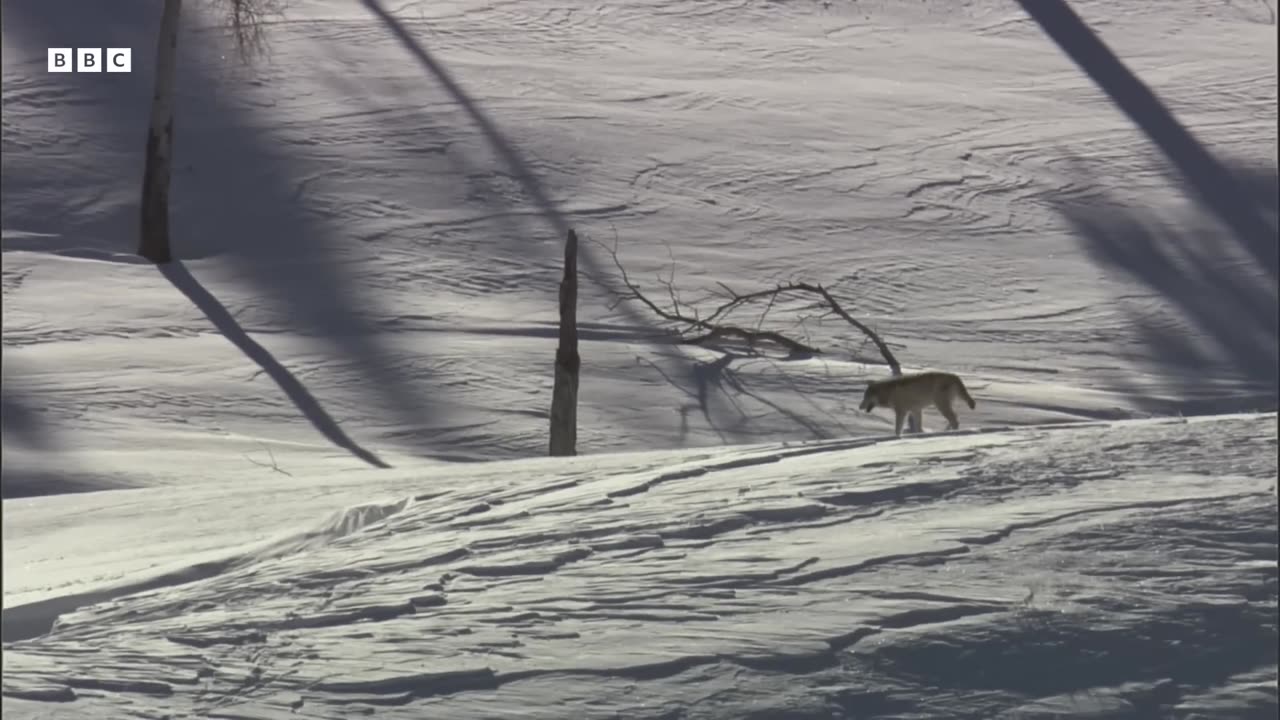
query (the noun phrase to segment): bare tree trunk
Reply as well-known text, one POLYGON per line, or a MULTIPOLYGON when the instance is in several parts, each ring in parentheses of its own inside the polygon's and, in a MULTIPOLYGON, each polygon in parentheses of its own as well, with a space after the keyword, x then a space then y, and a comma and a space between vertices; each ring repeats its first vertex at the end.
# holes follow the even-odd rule
POLYGON ((172 259, 169 222, 169 195, 172 161, 176 55, 182 0, 164 0, 156 60, 154 93, 146 146, 145 166, 142 192, 139 255, 157 264, 169 263, 172 259))
POLYGON ((556 354, 553 396, 550 420, 550 456, 576 456, 576 409, 580 370, 580 360, 576 322, 577 284, 577 250, 578 240, 575 232, 571 228, 568 233, 565 249, 564 273, 559 292, 560 311, 559 344, 556 354))

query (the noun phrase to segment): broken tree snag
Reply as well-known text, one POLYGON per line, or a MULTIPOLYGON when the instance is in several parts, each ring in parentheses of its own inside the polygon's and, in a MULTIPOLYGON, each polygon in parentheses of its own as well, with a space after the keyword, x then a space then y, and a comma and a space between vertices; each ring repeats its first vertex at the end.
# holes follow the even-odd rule
MULTIPOLYGON (((163 0, 155 63, 155 75, 148 131, 146 137, 144 169, 140 202, 140 217, 138 255, 156 264, 164 264, 173 260, 170 232, 170 191, 173 157, 177 47, 181 26, 182 0, 163 0)), ((226 14, 225 24, 233 32, 242 60, 248 60, 265 49, 265 28, 267 21, 282 16, 284 0, 217 0, 214 4, 224 6, 226 14)))
POLYGON ((164 0, 157 49, 155 81, 145 153, 145 162, 140 212, 140 234, 138 254, 156 264, 163 264, 172 261, 169 221, 169 192, 172 160, 174 105, 174 84, 178 37, 182 0, 164 0))
POLYGON ((576 322, 577 280, 577 251, 578 239, 573 229, 568 232, 565 248, 564 274, 559 289, 559 343, 556 353, 553 395, 550 417, 550 456, 576 456, 576 408, 580 369, 580 360, 576 322))

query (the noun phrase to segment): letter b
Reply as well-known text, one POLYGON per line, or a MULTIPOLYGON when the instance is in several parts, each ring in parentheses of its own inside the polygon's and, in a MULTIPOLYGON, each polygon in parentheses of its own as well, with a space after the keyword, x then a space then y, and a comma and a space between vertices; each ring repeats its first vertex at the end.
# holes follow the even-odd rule
POLYGON ((48 72, 72 72, 72 48, 48 48, 48 72))
POLYGON ((102 72, 101 55, 101 48, 77 48, 77 72, 102 72))

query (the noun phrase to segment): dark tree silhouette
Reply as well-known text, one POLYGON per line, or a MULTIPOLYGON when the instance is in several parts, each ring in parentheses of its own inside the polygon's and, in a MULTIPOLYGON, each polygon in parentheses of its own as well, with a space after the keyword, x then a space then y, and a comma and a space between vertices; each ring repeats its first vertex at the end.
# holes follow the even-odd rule
POLYGON ((578 239, 576 234, 571 228, 566 235, 564 274, 559 290, 560 315, 559 344, 556 354, 553 398, 550 419, 550 456, 570 456, 576 454, 576 410, 580 371, 580 360, 576 319, 577 289, 577 257, 578 239))
MULTIPOLYGON (((169 198, 172 169, 175 101, 174 91, 177 59, 178 39, 182 15, 182 0, 164 0, 161 23, 158 36, 153 97, 146 143, 145 164, 141 197, 139 255, 157 264, 165 264, 173 259, 169 217, 169 198)), ((263 19, 279 14, 283 7, 278 0, 217 0, 225 9, 228 27, 233 31, 242 60, 248 60, 264 49, 263 19)))

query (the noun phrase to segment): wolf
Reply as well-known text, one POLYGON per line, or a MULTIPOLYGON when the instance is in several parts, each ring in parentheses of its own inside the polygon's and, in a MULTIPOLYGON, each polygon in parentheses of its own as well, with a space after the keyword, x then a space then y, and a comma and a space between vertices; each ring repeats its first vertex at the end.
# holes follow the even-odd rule
POLYGON ((912 415, 917 428, 922 428, 922 410, 930 404, 935 405, 948 422, 948 430, 958 429, 959 423, 952 406, 953 397, 960 397, 972 410, 977 406, 958 375, 945 372, 925 372, 916 374, 898 376, 886 380, 870 382, 864 394, 860 409, 868 413, 877 407, 893 408, 895 415, 895 436, 900 438, 904 421, 908 415, 912 415))

